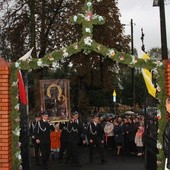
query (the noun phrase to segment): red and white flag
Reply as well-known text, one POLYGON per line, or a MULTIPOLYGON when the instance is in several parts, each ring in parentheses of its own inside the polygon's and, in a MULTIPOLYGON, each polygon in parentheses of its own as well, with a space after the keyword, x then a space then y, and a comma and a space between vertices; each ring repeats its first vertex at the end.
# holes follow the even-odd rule
POLYGON ((27 96, 24 84, 21 71, 19 69, 18 74, 18 86, 19 94, 20 102, 25 105, 27 105, 27 96))

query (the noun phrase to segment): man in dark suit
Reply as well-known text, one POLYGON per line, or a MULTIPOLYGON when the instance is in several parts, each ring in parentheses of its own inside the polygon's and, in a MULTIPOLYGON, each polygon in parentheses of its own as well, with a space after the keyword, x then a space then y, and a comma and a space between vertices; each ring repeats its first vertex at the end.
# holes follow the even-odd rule
POLYGON ((92 118, 92 122, 91 123, 87 128, 87 138, 89 142, 89 154, 90 162, 93 163, 93 154, 95 146, 99 149, 100 154, 101 164, 103 164, 107 162, 104 157, 104 133, 103 129, 100 124, 99 121, 99 117, 96 113, 92 118))
POLYGON ((60 126, 59 127, 62 131, 61 130, 61 135, 60 139, 61 145, 59 156, 59 160, 61 164, 63 161, 64 150, 65 152, 66 150, 68 154, 68 149, 67 151, 68 145, 68 139, 69 135, 68 130, 68 122, 60 122, 60 126))
POLYGON ((40 164, 40 147, 39 143, 36 143, 35 136, 35 128, 37 125, 38 121, 42 120, 41 119, 41 113, 36 113, 35 116, 35 120, 30 123, 30 135, 34 150, 35 162, 35 163, 38 167, 40 164))
POLYGON ((78 118, 79 118, 79 114, 78 112, 74 112, 72 115, 72 117, 69 123, 68 124, 68 130, 69 136, 68 140, 69 144, 68 153, 69 155, 66 156, 70 157, 70 155, 72 159, 75 164, 75 166, 79 167, 81 166, 79 160, 79 148, 81 143, 83 142, 85 145, 85 135, 83 125, 78 118))
POLYGON ((37 124, 35 128, 35 137, 36 143, 40 145, 41 157, 41 158, 43 169, 48 169, 48 164, 47 164, 50 154, 50 132, 54 130, 55 130, 54 126, 49 124, 48 118, 48 114, 47 112, 43 112, 42 115, 42 120, 40 120, 37 124))

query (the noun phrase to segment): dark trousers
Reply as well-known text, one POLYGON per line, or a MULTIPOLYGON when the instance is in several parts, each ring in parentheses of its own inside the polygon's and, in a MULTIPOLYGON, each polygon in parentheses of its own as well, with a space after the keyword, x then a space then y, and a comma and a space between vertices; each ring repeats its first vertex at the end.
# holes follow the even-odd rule
POLYGON ((113 149, 114 145, 114 136, 108 136, 107 139, 106 147, 109 149, 113 149))
POLYGON ((101 161, 104 161, 104 144, 100 142, 102 141, 97 141, 94 143, 89 143, 89 154, 90 162, 93 162, 93 155, 95 147, 97 147, 98 151, 99 149, 100 157, 101 161))
POLYGON ((66 149, 67 151, 67 155, 68 153, 67 147, 68 145, 68 141, 66 140, 61 140, 61 146, 59 156, 59 160, 63 160, 63 154, 66 149))
POLYGON ((80 153, 79 148, 80 146, 77 144, 73 143, 69 143, 70 145, 70 150, 72 159, 75 164, 79 164, 80 163, 79 160, 79 151, 80 153))
POLYGON ((47 164, 50 154, 50 143, 40 143, 41 158, 42 164, 43 166, 47 166, 47 164))
POLYGON ((129 143, 129 149, 131 153, 137 153, 137 150, 134 140, 130 140, 129 143))
POLYGON ((40 161, 40 144, 37 144, 34 140, 33 144, 35 157, 35 162, 37 165, 40 161))
POLYGON ((143 153, 143 147, 137 147, 138 154, 139 153, 143 153))
POLYGON ((124 138, 124 149, 125 153, 130 153, 130 150, 129 139, 127 135, 125 135, 124 138))

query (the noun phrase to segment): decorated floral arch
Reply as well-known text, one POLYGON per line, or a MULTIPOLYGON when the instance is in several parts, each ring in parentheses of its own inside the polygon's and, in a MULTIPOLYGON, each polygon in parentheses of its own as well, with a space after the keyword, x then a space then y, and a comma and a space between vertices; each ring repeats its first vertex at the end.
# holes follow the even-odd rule
MULTIPOLYGON (((12 119, 12 132, 13 152, 12 150, 13 156, 13 165, 14 169, 18 168, 21 161, 20 150, 18 146, 19 142, 20 129, 19 122, 19 103, 18 99, 17 74, 18 70, 25 70, 30 71, 41 68, 50 66, 54 64, 54 62, 61 60, 64 57, 69 57, 76 53, 83 52, 87 54, 91 53, 92 51, 109 58, 119 63, 125 64, 133 68, 135 67, 140 68, 145 68, 149 70, 154 70, 154 78, 156 79, 157 83, 160 88, 160 92, 155 95, 159 102, 159 106, 158 106, 161 111, 161 113, 165 113, 165 108, 164 106, 166 94, 165 93, 165 84, 164 65, 162 62, 150 59, 151 60, 145 59, 140 59, 133 55, 124 53, 123 52, 119 52, 114 49, 105 46, 96 42, 93 38, 93 25, 99 25, 104 24, 106 18, 93 13, 93 7, 92 0, 86 0, 83 10, 84 13, 75 15, 70 19, 74 23, 82 24, 82 29, 83 35, 79 42, 76 42, 66 47, 52 52, 39 59, 36 58, 23 60, 19 60, 11 64, 11 97, 12 109, 11 113, 12 119)), ((165 118, 164 114, 159 121, 158 144, 159 153, 157 156, 158 164, 158 168, 163 166, 164 158, 162 148, 162 135, 164 127, 165 122, 165 118)))

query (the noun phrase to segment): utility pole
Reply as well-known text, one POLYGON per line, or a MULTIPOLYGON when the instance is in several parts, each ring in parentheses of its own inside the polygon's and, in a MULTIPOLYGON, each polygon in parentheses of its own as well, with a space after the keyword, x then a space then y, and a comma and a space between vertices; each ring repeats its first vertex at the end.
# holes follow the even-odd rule
POLYGON ((161 0, 157 1, 159 0, 154 0, 153 2, 153 6, 159 6, 160 12, 160 21, 161 37, 161 46, 162 56, 162 60, 166 60, 168 59, 168 55, 167 42, 166 27, 165 12, 164 4, 164 0, 161 0))
MULTIPOLYGON (((133 103, 132 101, 133 111, 135 110, 135 78, 134 80, 135 73, 135 69, 133 66, 132 71, 132 97, 133 103)), ((133 30, 133 19, 131 19, 131 55, 134 55, 134 45, 133 30)))
POLYGON ((143 28, 141 28, 141 39, 142 43, 141 50, 146 53, 145 48, 144 42, 144 38, 145 34, 143 32, 143 28))

